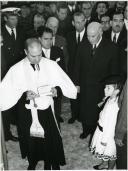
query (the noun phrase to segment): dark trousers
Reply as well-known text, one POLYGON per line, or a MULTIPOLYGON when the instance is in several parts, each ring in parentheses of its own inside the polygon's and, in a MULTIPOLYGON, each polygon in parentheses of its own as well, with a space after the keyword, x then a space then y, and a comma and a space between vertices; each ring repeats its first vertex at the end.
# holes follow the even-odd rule
POLYGON ((119 145, 116 146, 117 150, 117 156, 116 165, 117 169, 127 169, 127 134, 124 138, 124 142, 123 140, 124 145, 121 147, 117 146, 119 145))
POLYGON ((4 131, 5 140, 8 140, 9 138, 12 134, 10 130, 10 124, 12 123, 13 124, 17 124, 17 120, 16 111, 17 110, 15 105, 14 107, 8 110, 2 112, 3 127, 4 131))
POLYGON ((89 134, 93 134, 95 130, 97 125, 88 125, 84 122, 82 122, 82 125, 83 133, 89 134))
POLYGON ((73 100, 75 99, 70 99, 71 107, 71 117, 75 119, 79 119, 80 105, 80 100, 79 95, 78 93, 77 99, 73 100))
POLYGON ((62 96, 60 97, 54 98, 54 104, 55 114, 57 118, 61 115, 61 111, 62 101, 62 96))

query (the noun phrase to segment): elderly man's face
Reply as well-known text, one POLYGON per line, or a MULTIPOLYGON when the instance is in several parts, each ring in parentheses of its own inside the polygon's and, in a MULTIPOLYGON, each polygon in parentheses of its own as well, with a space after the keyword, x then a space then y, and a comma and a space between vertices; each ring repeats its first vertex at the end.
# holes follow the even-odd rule
POLYGON ((30 62, 30 63, 34 64, 38 64, 40 61, 42 57, 42 50, 41 45, 37 44, 38 43, 33 43, 30 47, 29 45, 27 52, 26 50, 27 57, 30 62))
POLYGON ((53 39, 53 37, 51 33, 48 33, 44 32, 42 36, 41 38, 40 36, 41 43, 44 49, 45 48, 46 49, 50 49, 52 45, 53 39))
POLYGON ((55 36, 57 32, 59 24, 57 21, 53 20, 54 21, 50 21, 47 23, 47 27, 51 29, 53 32, 53 36, 55 36))
POLYGON ((112 29, 115 33, 119 33, 122 29, 124 24, 124 21, 123 14, 118 14, 120 15, 115 15, 113 16, 112 25, 112 29))
POLYGON ((105 16, 101 18, 101 23, 103 31, 105 31, 109 30, 110 26, 110 17, 109 16, 105 16))
POLYGON ((97 12, 99 16, 106 13, 107 11, 106 4, 102 3, 99 3, 97 7, 96 12, 97 12))
POLYGON ((83 30, 85 26, 85 18, 82 14, 81 16, 75 16, 74 19, 74 23, 75 29, 79 32, 83 31, 83 30))
POLYGON ((97 44, 101 37, 101 32, 100 34, 99 30, 96 30, 92 29, 94 30, 90 29, 92 30, 88 29, 87 30, 87 37, 90 43, 93 45, 97 44))

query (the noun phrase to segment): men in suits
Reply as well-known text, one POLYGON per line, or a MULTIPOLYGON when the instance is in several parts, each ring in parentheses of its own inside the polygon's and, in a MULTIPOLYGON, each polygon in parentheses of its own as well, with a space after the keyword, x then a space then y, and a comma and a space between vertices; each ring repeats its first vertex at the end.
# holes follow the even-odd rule
POLYGON ((87 30, 87 36, 88 40, 87 40, 80 45, 78 49, 76 58, 74 74, 74 81, 76 85, 80 91, 80 119, 82 123, 83 131, 83 132, 80 136, 81 139, 85 138, 90 134, 92 135, 96 127, 98 118, 99 116, 99 109, 97 104, 102 100, 103 96, 103 87, 101 83, 100 82, 105 76, 118 73, 118 54, 117 47, 112 43, 106 39, 102 37, 102 27, 100 23, 96 22, 93 22, 88 25, 87 30))
MULTIPOLYGON (((40 39, 42 46, 42 56, 52 60, 56 61, 61 68, 65 71, 65 66, 63 52, 59 47, 53 46, 52 47, 53 39, 53 34, 52 30, 46 27, 46 28, 43 29, 41 35, 40 34, 40 39)), ((61 91, 58 86, 58 88, 59 96, 55 98, 54 97, 55 113, 56 115, 58 120, 61 122, 63 122, 63 120, 60 116, 61 112, 61 102, 62 96, 61 91)))
POLYGON ((112 17, 112 19, 111 26, 112 26, 110 30, 109 30, 103 35, 107 38, 116 44, 120 47, 124 49, 126 48, 127 44, 127 33, 126 28, 124 24, 124 18, 123 14, 119 12, 115 12, 112 17))
MULTIPOLYGON (((3 45, 2 50, 4 55, 4 59, 6 64, 6 68, 4 68, 4 74, 6 74, 6 73, 10 67, 23 58, 24 54, 23 47, 23 43, 24 35, 22 31, 17 27, 18 21, 18 16, 13 12, 6 12, 6 15, 4 16, 5 24, 2 28, 1 30, 3 38, 3 45)), ((14 106, 14 107, 4 112, 3 113, 3 124, 4 128, 5 138, 6 141, 10 140, 17 141, 17 138, 12 135, 10 130, 10 126, 11 120, 13 124, 14 123, 16 122, 16 106, 14 106)))
POLYGON ((67 66, 68 60, 69 56, 68 58, 67 44, 66 39, 63 37, 57 34, 57 32, 59 25, 59 20, 55 17, 49 17, 46 23, 47 24, 45 25, 53 31, 53 46, 56 46, 62 49, 63 51, 64 57, 66 68, 67 71, 67 66))
POLYGON ((3 37, 4 42, 3 49, 5 57, 5 58, 7 65, 7 70, 13 65, 17 62, 21 60, 24 56, 24 46, 23 48, 24 42, 24 36, 23 31, 19 30, 21 29, 17 27, 18 21, 18 16, 13 12, 7 12, 5 16, 4 17, 5 21, 5 25, 1 28, 1 30, 3 37))
POLYGON ((92 3, 88 1, 84 1, 81 5, 81 11, 84 13, 86 22, 85 25, 86 29, 88 25, 92 20, 91 16, 92 10, 93 6, 92 8, 92 3))
MULTIPOLYGON (((73 79, 73 75, 74 63, 77 50, 78 46, 79 46, 80 42, 84 41, 86 38, 85 19, 85 17, 83 13, 81 12, 76 12, 78 13, 74 13, 73 18, 73 22, 72 22, 75 28, 75 31, 70 32, 67 36, 67 44, 69 56, 68 67, 68 74, 70 78, 71 78, 73 82, 74 81, 73 79)), ((70 118, 68 122, 70 123, 74 123, 77 118, 78 120, 79 110, 79 97, 75 100, 71 100, 71 113, 72 117, 70 118)))

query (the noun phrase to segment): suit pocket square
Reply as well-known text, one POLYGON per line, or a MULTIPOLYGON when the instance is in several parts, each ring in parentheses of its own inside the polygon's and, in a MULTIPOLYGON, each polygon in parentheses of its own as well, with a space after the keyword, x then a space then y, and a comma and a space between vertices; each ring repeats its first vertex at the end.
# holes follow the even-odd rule
POLYGON ((60 58, 58 58, 57 57, 56 62, 59 62, 60 60, 60 58))

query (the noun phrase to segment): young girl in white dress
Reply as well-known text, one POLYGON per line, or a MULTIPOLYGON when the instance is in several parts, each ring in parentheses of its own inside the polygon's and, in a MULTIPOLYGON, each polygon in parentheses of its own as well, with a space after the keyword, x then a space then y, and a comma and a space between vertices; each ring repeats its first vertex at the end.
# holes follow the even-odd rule
POLYGON ((116 156, 116 147, 114 138, 115 132, 115 127, 118 113, 119 109, 118 104, 118 98, 121 86, 121 84, 119 84, 119 77, 117 76, 110 76, 105 82, 105 90, 104 88, 105 97, 102 102, 97 105, 100 107, 104 105, 104 106, 100 113, 98 122, 96 130, 92 139, 92 141, 90 147, 90 151, 98 158, 102 160, 101 164, 94 166, 93 168, 97 170, 109 169, 113 169, 115 164, 116 156))

